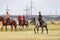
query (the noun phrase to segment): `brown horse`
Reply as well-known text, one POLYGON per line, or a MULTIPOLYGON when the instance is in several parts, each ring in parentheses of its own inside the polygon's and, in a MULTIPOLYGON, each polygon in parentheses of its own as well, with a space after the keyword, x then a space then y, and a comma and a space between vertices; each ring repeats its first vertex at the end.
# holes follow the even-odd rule
POLYGON ((30 26, 29 25, 28 21, 20 21, 22 20, 18 21, 18 24, 24 28, 25 25, 26 28, 30 26))
POLYGON ((4 18, 0 16, 0 21, 2 21, 2 25, 1 30, 1 32, 4 26, 5 26, 7 32, 7 25, 10 25, 11 27, 11 31, 13 31, 13 25, 15 29, 15 31, 17 31, 16 28, 17 26, 15 20, 10 19, 10 21, 11 22, 7 23, 6 18, 4 18))

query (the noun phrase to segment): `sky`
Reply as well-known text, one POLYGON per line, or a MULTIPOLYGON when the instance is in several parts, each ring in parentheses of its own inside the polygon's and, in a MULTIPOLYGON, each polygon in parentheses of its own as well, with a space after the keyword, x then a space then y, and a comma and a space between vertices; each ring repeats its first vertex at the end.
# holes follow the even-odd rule
MULTIPOLYGON (((27 15, 25 14, 29 15, 31 13, 30 9, 31 11, 30 7, 31 9, 31 0, 0 0, 0 15, 5 15, 6 13, 7 6, 8 6, 9 12, 11 15, 27 15), (26 13, 26 9, 28 6, 28 13, 26 13)), ((60 15, 60 0, 32 0, 33 4, 32 2, 33 9, 32 7, 32 15, 38 15, 38 12, 41 11, 41 14, 44 15, 60 15)))

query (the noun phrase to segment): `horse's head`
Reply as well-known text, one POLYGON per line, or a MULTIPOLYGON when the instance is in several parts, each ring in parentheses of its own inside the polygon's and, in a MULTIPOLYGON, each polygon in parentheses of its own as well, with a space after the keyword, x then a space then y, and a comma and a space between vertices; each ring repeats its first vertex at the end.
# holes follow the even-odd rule
POLYGON ((0 16, 0 21, 2 21, 3 17, 0 16))
POLYGON ((34 23, 35 22, 35 18, 34 17, 30 18, 31 22, 29 23, 34 23))
POLYGON ((35 19, 36 18, 32 17, 29 19, 34 21, 35 19))

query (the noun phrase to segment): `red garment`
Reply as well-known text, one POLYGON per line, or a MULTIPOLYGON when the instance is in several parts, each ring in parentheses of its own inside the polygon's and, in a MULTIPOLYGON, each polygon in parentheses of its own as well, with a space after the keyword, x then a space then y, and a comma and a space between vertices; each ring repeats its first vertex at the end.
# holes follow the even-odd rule
POLYGON ((25 16, 23 14, 23 20, 25 20, 25 16))
POLYGON ((24 21, 25 20, 25 16, 22 16, 21 19, 21 21, 24 21))
POLYGON ((23 17, 21 17, 21 21, 23 21, 23 17))
POLYGON ((21 16, 18 16, 18 20, 21 20, 21 16))

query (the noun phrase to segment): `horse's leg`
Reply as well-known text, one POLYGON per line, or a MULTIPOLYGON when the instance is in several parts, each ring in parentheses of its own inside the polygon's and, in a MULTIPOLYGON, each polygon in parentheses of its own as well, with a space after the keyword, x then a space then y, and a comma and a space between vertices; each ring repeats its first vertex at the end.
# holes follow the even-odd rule
POLYGON ((22 28, 24 28, 24 25, 22 25, 22 28))
POLYGON ((19 27, 20 25, 19 29, 21 26, 21 22, 19 22, 19 27))
POLYGON ((27 25, 24 26, 27 28, 27 25))
POLYGON ((7 32, 7 25, 5 25, 6 30, 7 32))
POLYGON ((13 28, 11 24, 11 31, 13 31, 13 28))
POLYGON ((21 26, 19 23, 19 30, 21 26))
POLYGON ((1 30, 2 32, 2 30, 4 26, 5 25, 2 25, 1 30))
POLYGON ((19 30, 21 26, 19 23, 19 30))
POLYGON ((18 26, 14 25, 15 29, 15 31, 17 31, 16 27, 18 26))
POLYGON ((45 28, 47 32, 48 35, 48 30, 47 25, 45 28))
POLYGON ((42 35, 44 30, 43 28, 45 27, 42 27, 42 35))
POLYGON ((31 21, 30 24, 32 23, 31 21))
POLYGON ((39 30, 39 26, 37 26, 37 34, 39 30))
POLYGON ((29 24, 26 26, 29 27, 29 24))
POLYGON ((36 30, 37 26, 35 26, 34 31, 35 35, 36 34, 36 30))
POLYGON ((28 25, 27 23, 26 28, 29 27, 29 23, 28 25))
POLYGON ((26 26, 26 28, 30 26, 28 24, 24 25, 26 26))

